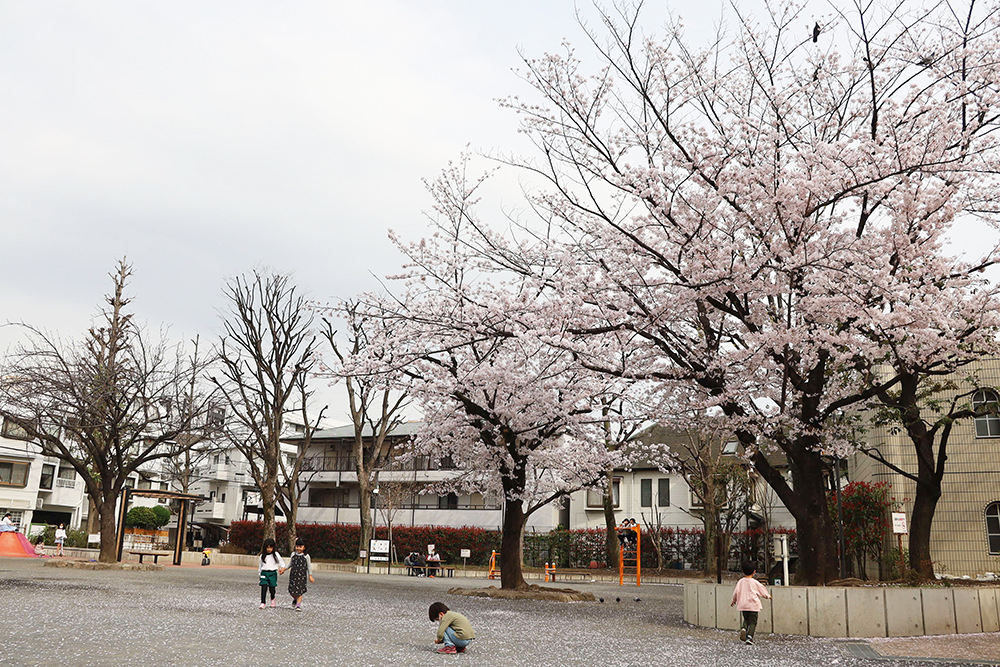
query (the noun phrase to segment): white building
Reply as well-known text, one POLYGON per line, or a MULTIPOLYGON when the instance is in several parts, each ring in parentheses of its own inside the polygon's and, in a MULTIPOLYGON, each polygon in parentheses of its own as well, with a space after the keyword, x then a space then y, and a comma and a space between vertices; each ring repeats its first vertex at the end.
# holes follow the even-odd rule
POLYGON ((79 528, 83 519, 85 500, 84 485, 72 467, 52 457, 43 456, 39 445, 28 438, 24 431, 12 423, 4 419, 0 433, 0 515, 10 511, 14 522, 19 524, 25 533, 29 524, 53 524, 64 523, 73 528, 79 528))

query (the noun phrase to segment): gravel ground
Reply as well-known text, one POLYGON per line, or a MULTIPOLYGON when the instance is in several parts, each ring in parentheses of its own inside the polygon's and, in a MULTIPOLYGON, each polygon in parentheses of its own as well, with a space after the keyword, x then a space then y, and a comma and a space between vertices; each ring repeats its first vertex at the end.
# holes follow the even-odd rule
POLYGON ((686 626, 682 620, 682 587, 646 584, 639 589, 603 584, 577 586, 605 598, 605 604, 496 600, 450 596, 445 592, 456 580, 356 575, 321 571, 307 593, 303 613, 290 609, 286 575, 279 578, 278 608, 260 611, 256 572, 248 569, 170 568, 161 572, 92 571, 46 568, 37 560, 0 559, 0 652, 0 665, 187 665, 200 667, 210 665, 408 665, 575 666, 663 665, 700 667, 765 665, 859 667, 955 664, 959 663, 855 658, 845 642, 798 637, 760 635, 754 648, 737 643, 735 633, 686 626), (427 619, 427 606, 437 599, 469 617, 478 635, 465 655, 437 655, 432 641, 436 626, 427 619))

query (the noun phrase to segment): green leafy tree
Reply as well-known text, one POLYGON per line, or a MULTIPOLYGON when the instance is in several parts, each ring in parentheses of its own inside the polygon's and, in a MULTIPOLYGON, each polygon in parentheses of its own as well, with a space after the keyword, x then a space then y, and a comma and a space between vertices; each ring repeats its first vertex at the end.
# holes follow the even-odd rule
MULTIPOLYGON (((867 580, 866 561, 870 559, 881 564, 882 560, 882 552, 889 523, 889 512, 891 508, 890 484, 886 482, 873 483, 863 482, 851 482, 841 491, 846 561, 854 560, 859 577, 867 580)), ((828 506, 832 522, 836 522, 837 516, 836 495, 830 494, 828 498, 828 506)))

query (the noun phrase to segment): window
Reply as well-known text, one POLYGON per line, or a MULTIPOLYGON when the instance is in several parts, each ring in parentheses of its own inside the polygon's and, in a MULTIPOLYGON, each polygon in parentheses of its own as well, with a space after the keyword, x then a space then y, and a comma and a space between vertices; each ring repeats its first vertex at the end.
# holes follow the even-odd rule
POLYGON ((980 389, 974 393, 972 401, 973 410, 977 412, 991 410, 992 414, 981 415, 975 418, 976 438, 1000 437, 1000 417, 997 413, 999 399, 995 391, 988 389, 980 389))
POLYGON ((146 479, 140 479, 138 483, 138 490, 151 490, 151 484, 150 480, 146 479))
POLYGON ((31 439, 26 430, 11 421, 3 419, 2 432, 3 437, 14 439, 28 440, 31 439))
POLYGON ((43 464, 39 486, 40 489, 44 489, 51 490, 53 487, 56 469, 54 464, 43 464))
POLYGON ((26 486, 29 467, 28 463, 9 461, 0 461, 0 485, 22 487, 26 486))
POLYGON ((652 479, 640 479, 640 503, 641 507, 652 507, 652 479))
POLYGON ((738 452, 739 442, 737 441, 729 441, 723 444, 722 451, 722 455, 734 455, 738 452))
POLYGON ((210 407, 206 417, 206 426, 210 429, 220 429, 224 426, 225 416, 225 410, 221 407, 210 407))
POLYGON ((445 496, 439 496, 438 501, 438 509, 458 509, 458 496, 455 494, 449 494, 445 496))
POLYGON ((66 466, 60 466, 58 472, 57 478, 54 485, 58 488, 76 488, 76 472, 72 467, 66 466))
POLYGON ((20 525, 23 519, 23 511, 14 509, 0 509, 0 518, 4 515, 9 512, 11 515, 11 521, 15 524, 20 525))
POLYGON ((994 502, 987 506, 985 513, 987 541, 990 555, 1000 555, 1000 501, 994 502))
POLYGON ((221 463, 222 459, 222 454, 215 454, 214 459, 213 461, 215 465, 219 465, 221 463))
POLYGON ((658 481, 658 501, 657 505, 660 507, 668 507, 670 504, 670 482, 669 478, 660 478, 658 481))
MULTIPOLYGON (((604 487, 594 489, 588 489, 587 494, 587 508, 603 508, 604 487)), ((620 488, 621 478, 615 477, 612 484, 612 493, 613 507, 620 507, 620 488)))
POLYGON ((225 503, 226 501, 226 493, 222 493, 220 498, 220 502, 225 503))

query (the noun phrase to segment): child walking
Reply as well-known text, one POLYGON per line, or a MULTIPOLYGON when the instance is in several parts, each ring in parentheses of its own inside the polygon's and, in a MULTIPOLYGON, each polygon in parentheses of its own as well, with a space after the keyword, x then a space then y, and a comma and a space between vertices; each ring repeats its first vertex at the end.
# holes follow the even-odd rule
POLYGON ((64 556, 63 550, 65 541, 67 538, 67 533, 64 524, 59 524, 59 526, 55 532, 55 542, 57 546, 57 551, 56 556, 64 556))
POLYGON ((258 569, 259 573, 260 595, 260 609, 264 609, 266 605, 266 594, 270 592, 271 607, 276 607, 275 596, 278 575, 284 572, 285 564, 280 554, 276 550, 275 540, 268 538, 263 542, 258 569))
POLYGON ((754 578, 757 566, 756 562, 745 562, 742 567, 744 577, 737 583, 732 596, 731 606, 736 606, 742 617, 739 639, 749 645, 753 645, 753 638, 755 633, 759 612, 762 608, 761 597, 767 599, 771 598, 764 586, 754 578))
POLYGON ((465 616, 450 610, 444 603, 436 602, 429 607, 429 617, 432 622, 439 622, 435 644, 445 644, 442 648, 438 649, 438 653, 452 654, 464 652, 475 636, 472 626, 465 616))
POLYGON ((295 610, 302 611, 302 598, 307 590, 306 581, 313 584, 315 581, 311 573, 311 558, 305 551, 305 544, 302 538, 297 538, 295 544, 294 551, 290 558, 288 569, 289 573, 289 579, 288 590, 293 599, 291 604, 295 610))

